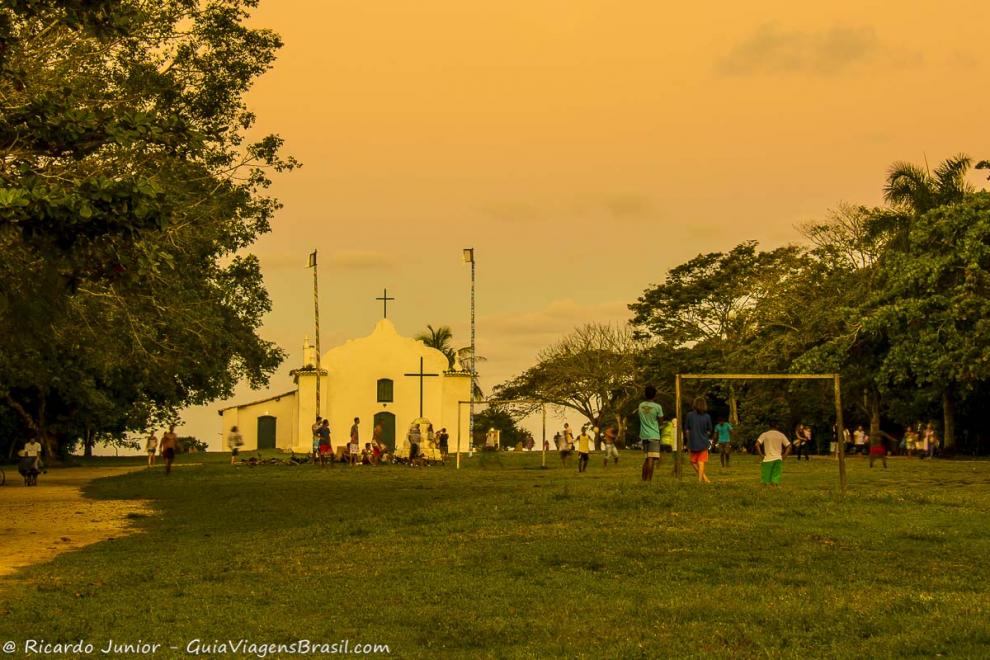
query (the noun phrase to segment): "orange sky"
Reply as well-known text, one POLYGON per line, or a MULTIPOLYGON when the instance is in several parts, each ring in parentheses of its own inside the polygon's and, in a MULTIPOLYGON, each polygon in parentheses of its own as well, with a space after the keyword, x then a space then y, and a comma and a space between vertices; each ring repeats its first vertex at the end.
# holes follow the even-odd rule
MULTIPOLYGON (((474 244, 478 257, 478 345, 485 362, 482 385, 489 387, 529 366, 538 350, 580 322, 624 319, 626 305, 671 267, 696 255, 756 238, 767 248, 799 239, 794 225, 820 216, 840 202, 878 203, 886 167, 896 160, 933 163, 957 152, 990 158, 988 69, 980 54, 990 31, 990 4, 967 0, 950 4, 842 0, 823 5, 776 1, 668 3, 651 1, 547 0, 472 2, 461 0, 264 0, 253 22, 280 32, 286 44, 273 70, 260 80, 248 98, 263 131, 280 133, 304 168, 277 179, 273 191, 286 205, 257 247, 274 305, 263 332, 291 355, 272 382, 274 392, 292 389, 288 371, 300 362, 302 337, 312 333, 311 274, 305 268, 307 253, 317 247, 321 256, 321 309, 324 350, 349 337, 369 334, 382 309, 374 299, 386 285, 397 298, 389 314, 403 334, 414 334, 428 323, 452 325, 458 346, 468 343, 468 268, 460 263, 460 248, 474 244)), ((218 444, 220 403, 186 411, 184 432, 218 444)), ((235 403, 261 397, 243 387, 235 403)))

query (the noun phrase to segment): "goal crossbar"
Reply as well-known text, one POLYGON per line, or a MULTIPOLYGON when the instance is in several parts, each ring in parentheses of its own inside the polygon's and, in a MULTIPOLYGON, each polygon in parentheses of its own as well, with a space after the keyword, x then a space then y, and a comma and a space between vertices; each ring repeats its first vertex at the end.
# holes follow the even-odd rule
POLYGON ((682 407, 681 382, 685 380, 832 380, 834 389, 835 417, 837 453, 841 493, 845 493, 847 484, 844 449, 844 430, 841 399, 841 385, 839 373, 823 374, 756 374, 734 373, 715 373, 713 374, 675 374, 675 409, 677 417, 675 463, 675 469, 678 479, 682 478, 682 470, 683 424, 680 418, 682 407))

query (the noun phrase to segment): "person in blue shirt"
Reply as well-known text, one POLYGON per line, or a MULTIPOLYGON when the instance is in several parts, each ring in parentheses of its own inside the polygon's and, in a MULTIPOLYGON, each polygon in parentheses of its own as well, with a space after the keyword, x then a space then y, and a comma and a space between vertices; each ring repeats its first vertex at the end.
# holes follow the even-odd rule
POLYGON ((719 422, 715 427, 715 432, 717 440, 717 446, 719 450, 721 467, 728 467, 731 450, 731 443, 733 427, 731 423, 727 422, 724 417, 720 417, 719 422))
POLYGON ((710 446, 713 433, 713 427, 710 415, 707 412, 707 403, 704 397, 695 397, 693 404, 693 410, 686 415, 684 430, 687 440, 687 446, 690 451, 692 467, 698 475, 699 483, 711 483, 705 473, 705 466, 708 460, 708 450, 710 446))

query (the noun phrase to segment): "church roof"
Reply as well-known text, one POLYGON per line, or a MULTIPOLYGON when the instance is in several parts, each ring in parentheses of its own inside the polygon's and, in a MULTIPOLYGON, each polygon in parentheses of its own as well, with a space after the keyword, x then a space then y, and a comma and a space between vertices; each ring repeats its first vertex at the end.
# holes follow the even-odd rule
POLYGON ((270 396, 266 398, 246 403, 229 406, 218 410, 218 414, 222 415, 224 411, 237 408, 241 408, 271 401, 276 401, 284 397, 297 394, 297 390, 294 389, 281 394, 270 396))

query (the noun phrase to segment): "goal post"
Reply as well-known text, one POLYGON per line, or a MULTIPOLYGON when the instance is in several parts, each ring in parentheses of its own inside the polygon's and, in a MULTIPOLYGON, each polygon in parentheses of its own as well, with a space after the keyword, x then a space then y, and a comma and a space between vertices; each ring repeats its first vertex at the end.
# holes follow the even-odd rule
POLYGON ((845 494, 847 483, 844 450, 844 428, 841 399, 841 389, 840 374, 755 374, 733 373, 717 373, 713 374, 675 374, 675 408, 677 419, 675 434, 675 472, 678 479, 682 479, 682 449, 683 421, 681 417, 682 407, 682 381, 689 380, 816 380, 833 382, 835 411, 836 439, 840 486, 841 492, 845 494))
MULTIPOLYGON (((461 455, 463 451, 461 421, 462 410, 465 405, 479 404, 488 406, 497 405, 525 404, 533 407, 534 411, 540 409, 542 417, 542 459, 542 468, 546 467, 547 444, 546 437, 547 403, 531 399, 479 400, 458 400, 458 416, 456 452, 456 470, 461 468, 461 455)), ((473 442, 473 438, 469 438, 469 442, 473 442)))

